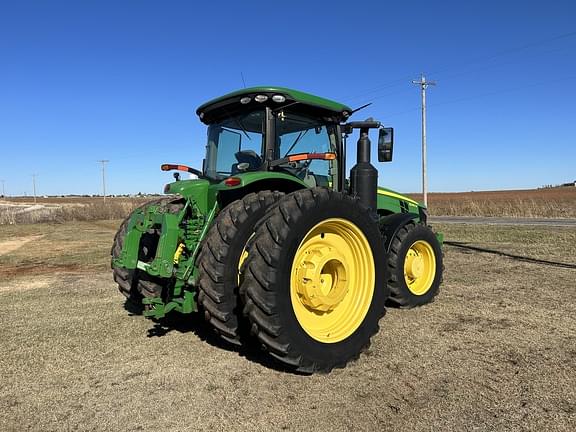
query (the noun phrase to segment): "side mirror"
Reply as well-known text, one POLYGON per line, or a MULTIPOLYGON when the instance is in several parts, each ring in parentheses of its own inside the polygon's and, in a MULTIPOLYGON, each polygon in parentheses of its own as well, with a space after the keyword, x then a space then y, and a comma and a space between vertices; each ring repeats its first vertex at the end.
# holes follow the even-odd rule
POLYGON ((378 151, 378 158, 379 162, 388 162, 392 161, 393 153, 393 128, 379 128, 378 151))

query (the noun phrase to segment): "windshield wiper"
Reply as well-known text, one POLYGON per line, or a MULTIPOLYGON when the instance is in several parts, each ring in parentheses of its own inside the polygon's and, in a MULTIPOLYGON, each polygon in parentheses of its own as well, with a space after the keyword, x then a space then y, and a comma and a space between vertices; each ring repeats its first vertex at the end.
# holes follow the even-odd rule
POLYGON ((293 149, 300 140, 302 138, 303 138, 310 129, 306 129, 305 131, 301 131, 297 137, 294 142, 288 150, 283 157, 286 157, 293 149))
POLYGON ((246 130, 244 126, 240 120, 236 117, 234 117, 234 120, 238 125, 241 129, 245 136, 251 141, 251 137, 248 135, 246 130))

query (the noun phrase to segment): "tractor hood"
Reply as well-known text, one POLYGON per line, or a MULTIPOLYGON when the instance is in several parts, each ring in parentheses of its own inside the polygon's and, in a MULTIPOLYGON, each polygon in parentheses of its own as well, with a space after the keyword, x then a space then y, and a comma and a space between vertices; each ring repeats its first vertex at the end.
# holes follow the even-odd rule
POLYGON ((377 191, 377 206, 378 210, 382 211, 386 214, 393 213, 408 213, 419 214, 427 209, 426 208, 423 203, 420 203, 407 196, 386 188, 379 187, 377 191))

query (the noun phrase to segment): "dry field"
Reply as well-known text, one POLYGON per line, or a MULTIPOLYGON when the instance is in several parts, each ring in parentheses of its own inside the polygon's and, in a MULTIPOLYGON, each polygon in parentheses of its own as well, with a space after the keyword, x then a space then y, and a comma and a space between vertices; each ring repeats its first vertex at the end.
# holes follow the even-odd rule
MULTIPOLYGON (((432 193, 428 195, 429 210, 432 215, 439 216, 452 216, 525 217, 576 218, 576 187, 555 187, 557 188, 526 190, 487 191, 471 192, 447 193, 432 193)), ((414 198, 420 200, 422 195, 416 194, 409 194, 414 198)))
MULTIPOLYGON (((466 216, 552 218, 576 218, 576 187, 560 187, 556 188, 529 190, 446 193, 429 193, 429 213, 436 216, 466 216)), ((107 199, 105 205, 101 197, 39 197, 35 206, 30 197, 13 197, 8 200, 0 200, 0 225, 45 222, 58 222, 123 218, 134 208, 151 199, 150 197, 128 198, 120 197, 107 199)), ((408 194, 414 198, 420 200, 422 195, 408 194)))
MULTIPOLYGON (((48 196, 50 197, 39 196, 37 199, 37 204, 45 205, 88 204, 98 203, 99 204, 103 203, 103 197, 77 196, 48 196)), ((144 202, 154 198, 152 197, 111 197, 107 196, 106 201, 107 203, 116 202, 144 202)), ((34 203, 33 197, 9 197, 6 201, 17 203, 29 204, 34 203)))
MULTIPOLYGON (((446 246, 444 288, 434 304, 414 310, 389 309, 370 348, 357 362, 328 375, 298 376, 277 368, 253 348, 237 352, 215 340, 197 315, 156 324, 126 310, 108 271, 108 251, 118 221, 0 226, 0 371, 0 431, 120 430, 125 431, 313 430, 456 431, 525 430, 576 431, 576 269, 533 264, 499 256, 446 246)), ((503 252, 574 264, 576 253, 576 229, 570 228, 497 227, 450 225, 440 227, 448 239, 503 252)))
POLYGON ((152 198, 107 198, 105 203, 102 198, 78 197, 63 197, 38 198, 36 203, 29 198, 19 197, 21 198, 0 199, 0 225, 26 224, 48 222, 60 223, 70 221, 105 220, 124 218, 136 207, 152 198))

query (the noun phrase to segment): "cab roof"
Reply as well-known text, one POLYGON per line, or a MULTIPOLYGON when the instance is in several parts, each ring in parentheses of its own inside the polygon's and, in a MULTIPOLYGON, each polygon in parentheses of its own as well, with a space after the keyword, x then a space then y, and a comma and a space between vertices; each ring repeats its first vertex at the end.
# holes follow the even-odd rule
POLYGON ((263 106, 268 106, 274 109, 290 106, 291 110, 305 112, 320 117, 324 117, 329 120, 340 121, 346 120, 352 112, 351 108, 343 104, 307 93, 288 88, 271 86, 261 86, 242 89, 211 100, 201 105, 196 112, 204 123, 209 124, 239 112, 248 111, 263 106), (257 101, 256 96, 266 96, 266 99, 261 102, 257 101), (273 98, 275 96, 283 96, 283 100, 279 97, 273 98))

